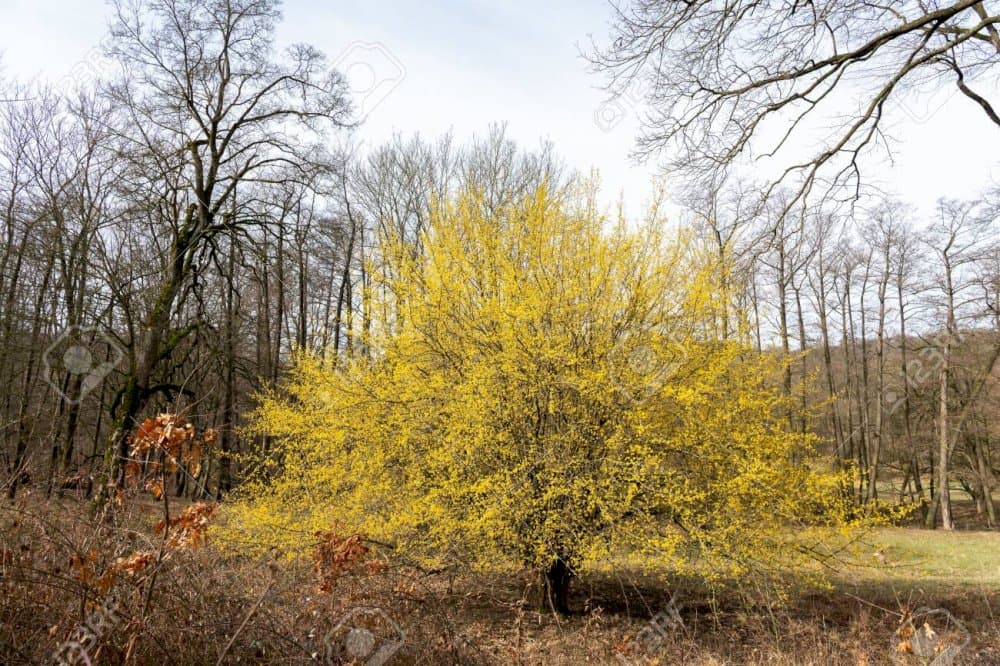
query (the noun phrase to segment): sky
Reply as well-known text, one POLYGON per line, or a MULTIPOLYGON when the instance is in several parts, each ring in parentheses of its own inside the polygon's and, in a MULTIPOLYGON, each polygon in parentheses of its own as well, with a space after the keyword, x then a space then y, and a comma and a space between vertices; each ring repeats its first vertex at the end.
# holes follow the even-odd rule
MULTIPOLYGON (((527 148, 550 140, 568 165, 585 172, 598 168, 603 184, 603 198, 609 204, 622 195, 630 212, 638 212, 649 196, 656 163, 637 164, 630 156, 638 130, 639 109, 623 101, 609 101, 600 87, 603 79, 590 71, 581 54, 593 36, 600 41, 608 35, 612 12, 606 0, 490 1, 479 0, 371 1, 286 0, 278 43, 307 42, 319 48, 348 75, 357 105, 366 118, 358 138, 375 145, 395 133, 418 133, 431 140, 452 129, 458 140, 485 133, 492 122, 507 122, 509 134, 527 148)), ((938 197, 971 197, 992 181, 1000 183, 1000 133, 967 99, 948 91, 933 95, 912 96, 891 116, 894 160, 879 162, 870 171, 883 186, 928 215, 938 197)), ((4 0, 0 12, 0 64, 7 74, 22 77, 39 76, 54 82, 86 75, 95 48, 106 33, 109 12, 104 0, 4 0)))

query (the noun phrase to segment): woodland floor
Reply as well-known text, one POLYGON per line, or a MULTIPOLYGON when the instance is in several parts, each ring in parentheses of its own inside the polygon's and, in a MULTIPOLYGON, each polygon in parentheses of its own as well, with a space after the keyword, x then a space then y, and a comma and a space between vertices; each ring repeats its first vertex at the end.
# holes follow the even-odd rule
MULTIPOLYGON (((263 563, 221 554, 212 545, 174 554, 160 566, 156 576, 123 577, 111 588, 119 613, 87 652, 93 663, 185 664, 222 663, 365 663, 337 656, 350 625, 369 628, 381 646, 401 644, 387 664, 876 664, 931 663, 899 650, 901 617, 908 611, 938 632, 940 644, 963 646, 954 663, 1000 664, 1000 533, 968 530, 949 533, 900 526, 878 530, 870 538, 870 565, 834 574, 830 589, 799 589, 780 601, 746 593, 746 584, 708 590, 702 585, 658 572, 621 570, 608 574, 585 575, 574 581, 571 599, 575 614, 563 618, 537 609, 535 579, 528 575, 478 574, 452 577, 391 569, 374 575, 344 575, 330 592, 319 592, 311 562, 263 563), (678 614, 652 628, 649 619, 672 605, 678 614)), ((51 656, 95 611, 99 596, 73 556, 92 554, 95 575, 117 555, 157 544, 151 528, 160 509, 149 501, 134 502, 113 527, 89 519, 85 503, 75 499, 45 500, 29 493, 15 505, 0 504, 2 563, 0 579, 0 664, 53 663, 51 656)), ((975 524, 974 512, 959 503, 959 524, 975 524)))

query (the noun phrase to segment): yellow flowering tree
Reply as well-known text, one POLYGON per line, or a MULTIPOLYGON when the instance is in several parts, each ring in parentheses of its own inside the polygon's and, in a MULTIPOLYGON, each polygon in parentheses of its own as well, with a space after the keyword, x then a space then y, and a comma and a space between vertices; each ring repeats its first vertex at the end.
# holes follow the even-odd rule
POLYGON ((335 524, 393 546, 396 552, 434 566, 460 562, 473 567, 531 566, 543 573, 551 606, 565 612, 570 578, 583 567, 627 554, 679 562, 698 556, 739 568, 809 553, 809 526, 844 522, 836 478, 809 467, 811 440, 787 429, 788 402, 778 389, 779 361, 753 352, 740 335, 715 338, 719 313, 729 313, 713 267, 679 234, 668 234, 655 214, 637 228, 604 220, 587 197, 544 189, 488 215, 474 192, 441 206, 422 235, 420 251, 386 252, 396 263, 376 290, 381 300, 369 345, 373 357, 348 361, 304 354, 282 390, 263 397, 253 428, 276 438, 268 462, 229 511, 229 539, 292 551, 304 549, 312 534, 335 524))

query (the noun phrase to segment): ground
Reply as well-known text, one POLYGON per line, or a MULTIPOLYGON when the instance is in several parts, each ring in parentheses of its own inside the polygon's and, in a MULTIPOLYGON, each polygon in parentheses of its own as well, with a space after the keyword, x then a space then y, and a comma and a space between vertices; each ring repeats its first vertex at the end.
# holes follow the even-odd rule
MULTIPOLYGON (((712 587, 662 571, 616 567, 575 579, 571 597, 574 614, 564 618, 538 609, 536 579, 530 574, 429 572, 395 566, 355 568, 336 578, 327 592, 322 590, 312 561, 253 561, 217 551, 211 542, 199 548, 173 551, 159 567, 121 575, 109 589, 119 611, 87 652, 93 663, 184 664, 221 663, 353 663, 345 645, 368 649, 367 637, 394 655, 387 664, 448 663, 489 664, 862 664, 931 663, 912 654, 924 634, 934 636, 939 649, 961 650, 954 663, 1000 664, 1000 534, 982 531, 945 532, 901 527, 877 530, 866 541, 861 566, 834 572, 828 588, 800 587, 780 599, 750 579, 712 587)), ((0 506, 3 575, 0 579, 0 663, 43 663, 95 615, 102 597, 92 580, 119 556, 161 544, 151 527, 162 509, 148 498, 132 504, 109 526, 89 517, 86 503, 75 499, 50 500, 30 495, 17 504, 0 506), (73 558, 93 552, 93 577, 73 558)), ((183 505, 174 501, 170 509, 175 516, 183 505)))

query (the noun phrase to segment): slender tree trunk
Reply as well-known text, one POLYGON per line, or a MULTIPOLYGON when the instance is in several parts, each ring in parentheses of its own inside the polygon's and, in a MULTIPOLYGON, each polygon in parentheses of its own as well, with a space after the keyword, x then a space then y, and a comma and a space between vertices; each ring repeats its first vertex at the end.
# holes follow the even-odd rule
POLYGON ((801 410, 800 421, 800 433, 805 436, 808 424, 806 416, 808 408, 808 397, 805 389, 808 383, 808 361, 806 351, 807 347, 806 332, 801 296, 801 287, 793 285, 793 290, 796 307, 797 324, 798 330, 800 362, 800 406, 801 410))
POLYGON ((896 283, 900 325, 900 367, 903 393, 901 397, 903 412, 904 429, 910 460, 910 464, 915 493, 920 497, 920 508, 925 520, 927 513, 927 503, 923 496, 923 489, 918 451, 913 437, 912 414, 912 406, 910 400, 910 381, 908 362, 908 344, 906 324, 906 312, 904 296, 904 276, 901 256, 899 272, 896 277, 896 283))
POLYGON ((865 492, 862 498, 867 501, 877 496, 877 491, 873 483, 871 463, 873 451, 871 420, 871 387, 869 367, 869 353, 867 337, 867 314, 865 306, 868 278, 868 272, 867 267, 859 296, 860 336, 860 351, 861 355, 860 364, 860 398, 859 403, 862 443, 861 447, 864 452, 862 471, 865 482, 865 492))
POLYGON ((841 344, 845 369, 846 407, 846 417, 847 421, 845 430, 846 434, 844 438, 845 458, 852 461, 855 456, 855 438, 856 430, 853 407, 856 400, 853 346, 853 320, 851 312, 850 287, 850 275, 845 274, 844 287, 840 301, 842 335, 841 344))
POLYGON ((993 474, 985 453, 983 441, 977 438, 973 443, 975 458, 981 489, 982 498, 987 517, 987 527, 994 530, 997 526, 996 510, 992 495, 993 487, 993 474))
POLYGON ((334 339, 333 350, 336 359, 340 352, 345 307, 351 308, 351 304, 347 302, 350 287, 351 271, 357 227, 352 214, 349 201, 347 205, 348 220, 350 227, 350 232, 347 249, 343 258, 344 263, 336 304, 334 323, 334 339))
POLYGON ((270 355, 272 359, 270 380, 275 384, 279 379, 281 367, 281 356, 282 332, 286 317, 285 310, 285 253, 284 224, 280 224, 278 230, 278 240, 276 268, 277 272, 276 278, 277 288, 276 302, 277 312, 275 316, 273 350, 270 355))
POLYGON ((945 259, 946 328, 941 358, 941 365, 939 377, 939 421, 938 464, 938 501, 936 505, 940 511, 943 530, 954 530, 950 498, 950 462, 951 450, 948 394, 951 368, 953 339, 957 332, 955 316, 955 293, 951 260, 946 254, 945 259))
POLYGON ((757 271, 751 268, 750 273, 752 306, 754 322, 754 336, 757 353, 762 353, 762 338, 759 307, 759 303, 757 283, 757 271))
POLYGON ((220 498, 231 490, 232 484, 231 460, 233 445, 233 428, 235 420, 235 373, 236 359, 235 348, 237 307, 236 300, 237 296, 234 284, 237 252, 235 238, 231 236, 229 240, 229 255, 227 264, 226 289, 226 319, 223 358, 225 381, 223 403, 223 421, 220 439, 219 481, 218 494, 220 498))
POLYGON ((41 347, 39 343, 42 324, 42 313, 54 264, 51 260, 47 266, 35 304, 31 331, 28 343, 28 355, 26 360, 17 415, 17 423, 15 449, 12 465, 13 474, 8 491, 8 498, 15 499, 22 471, 22 467, 26 461, 27 448, 32 424, 28 412, 32 404, 34 388, 37 376, 38 353, 41 347))
MULTIPOLYGON (((950 338, 945 341, 942 365, 939 376, 939 407, 938 456, 937 483, 938 489, 936 506, 940 511, 943 530, 954 530, 954 525, 951 512, 950 493, 950 475, 949 464, 950 456, 948 390, 950 366, 951 344, 950 338)), ((933 521, 934 513, 933 507, 930 514, 933 521)))
POLYGON ((302 230, 302 206, 300 201, 298 208, 296 227, 296 246, 298 269, 298 318, 296 334, 296 347, 301 350, 306 349, 308 341, 308 295, 309 289, 308 282, 309 272, 308 261, 305 251, 305 240, 309 232, 308 226, 302 230))
POLYGON ((817 300, 817 312, 819 320, 824 372, 831 409, 831 423, 836 447, 835 464, 838 468, 842 468, 845 461, 846 447, 840 421, 837 400, 837 391, 833 368, 829 324, 829 315, 827 306, 826 267, 823 262, 822 246, 820 247, 819 262, 817 300))
POLYGON ((879 307, 876 329, 876 382, 875 425, 873 435, 872 453, 869 462, 869 476, 870 482, 868 500, 875 500, 879 497, 877 487, 879 472, 879 468, 885 433, 885 400, 886 396, 885 387, 885 330, 886 308, 886 293, 889 276, 889 245, 887 241, 884 249, 882 272, 879 280, 877 295, 879 307))

